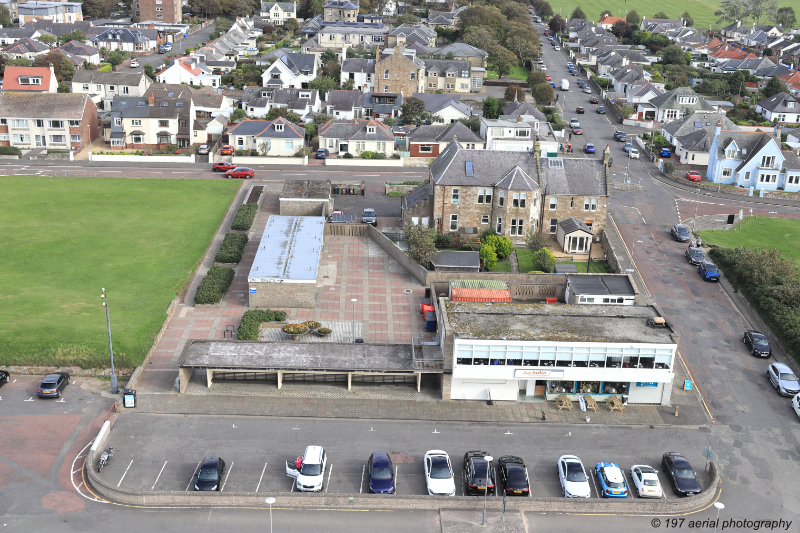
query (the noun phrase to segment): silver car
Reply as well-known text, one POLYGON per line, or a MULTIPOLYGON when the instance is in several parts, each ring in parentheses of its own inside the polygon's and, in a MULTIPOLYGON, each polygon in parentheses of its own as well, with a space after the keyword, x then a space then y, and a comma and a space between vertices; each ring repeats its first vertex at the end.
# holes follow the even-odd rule
POLYGON ((791 396, 800 393, 800 384, 797 378, 789 367, 785 364, 776 362, 768 366, 767 377, 781 396, 791 396))
POLYGON ((209 153, 209 146, 204 144, 197 148, 197 154, 200 155, 208 155, 209 153))
POLYGON ((689 263, 693 265, 698 265, 703 262, 705 258, 703 252, 699 248, 690 246, 685 250, 685 255, 689 263))

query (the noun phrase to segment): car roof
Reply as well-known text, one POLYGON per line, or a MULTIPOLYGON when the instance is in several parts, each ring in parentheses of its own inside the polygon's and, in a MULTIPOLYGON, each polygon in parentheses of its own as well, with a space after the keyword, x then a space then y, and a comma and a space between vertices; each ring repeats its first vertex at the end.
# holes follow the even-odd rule
POLYGON ((746 332, 751 334, 755 336, 756 335, 763 337, 765 337, 765 335, 758 331, 754 330, 747 330, 746 332))
POLYGON ((559 458, 559 460, 563 460, 566 462, 574 462, 581 463, 580 459, 576 456, 572 455, 564 455, 559 458))
POLYGON ((320 464, 322 460, 323 447, 316 445, 307 446, 303 456, 303 463, 316 464, 320 464))
POLYGON ((675 227, 677 229, 688 229, 685 225, 681 224, 676 224, 675 227))
POLYGON ((43 379, 43 381, 55 381, 64 374, 62 373, 53 373, 46 375, 43 379))
POLYGON ((216 466, 218 463, 220 459, 220 457, 216 456, 209 456, 204 458, 202 463, 202 467, 204 467, 208 465, 212 465, 216 466))
POLYGON ((643 474, 648 473, 656 473, 655 469, 648 465, 633 465, 632 468, 638 468, 643 474))
POLYGON ((775 368, 781 371, 787 371, 793 373, 793 372, 790 367, 783 363, 777 362, 773 363, 773 364, 775 368))
POLYGON ((612 463, 599 463, 598 468, 602 469, 605 473, 608 479, 613 482, 622 482, 622 476, 621 469, 616 464, 612 463))
POLYGON ((483 451, 478 451, 474 450, 472 451, 467 451, 465 455, 466 457, 483 459, 484 456, 488 456, 489 455, 487 452, 483 451))
POLYGON ((373 466, 378 467, 385 467, 389 465, 390 459, 388 453, 384 452, 374 452, 372 455, 372 462, 373 466))
POLYGON ((501 456, 498 461, 499 463, 508 464, 517 464, 522 465, 525 463, 524 462, 520 457, 516 456, 501 456))

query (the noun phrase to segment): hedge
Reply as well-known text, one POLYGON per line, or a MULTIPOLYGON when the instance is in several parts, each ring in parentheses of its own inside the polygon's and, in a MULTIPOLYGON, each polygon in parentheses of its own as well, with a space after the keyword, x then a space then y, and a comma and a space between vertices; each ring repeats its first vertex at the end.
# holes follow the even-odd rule
POLYGON ((21 151, 18 147, 10 146, 0 146, 0 155, 21 155, 21 151))
POLYGON ((238 263, 241 259, 243 250, 248 241, 248 238, 246 234, 236 233, 227 233, 215 258, 215 262, 222 263, 238 263))
POLYGON ((213 266, 203 279, 199 285, 194 299, 196 304, 212 304, 219 303, 222 299, 225 292, 234 278, 234 271, 232 268, 217 266, 213 266))
POLYGON ((230 228, 234 230, 246 231, 250 229, 252 225, 258 209, 258 204, 244 204, 239 208, 230 228))
POLYGON ((281 321, 286 321, 286 312, 282 311, 262 310, 256 310, 255 309, 244 312, 240 320, 237 332, 237 338, 240 340, 250 340, 257 341, 258 337, 260 324, 264 322, 281 321))

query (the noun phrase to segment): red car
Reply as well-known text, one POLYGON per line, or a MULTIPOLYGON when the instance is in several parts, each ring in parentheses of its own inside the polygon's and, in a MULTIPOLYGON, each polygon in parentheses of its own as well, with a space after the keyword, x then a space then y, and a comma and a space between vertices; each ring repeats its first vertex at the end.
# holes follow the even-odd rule
POLYGON ((702 180, 701 176, 698 172, 694 171, 688 171, 686 174, 686 178, 691 181, 698 182, 702 180))
POLYGON ((244 167, 238 167, 227 171, 225 175, 228 179, 235 178, 242 178, 249 179, 254 177, 254 170, 250 168, 244 167))
POLYGON ((233 150, 232 146, 228 145, 224 145, 223 147, 222 145, 221 152, 220 150, 221 155, 231 155, 233 154, 233 150))
POLYGON ((583 133, 582 129, 580 128, 575 128, 573 131, 574 134, 577 135, 582 135, 583 133))
POLYGON ((228 162, 217 162, 213 164, 212 169, 215 172, 226 172, 230 170, 235 169, 237 165, 228 162))
POLYGON ((552 81, 552 79, 551 75, 547 74, 549 75, 546 75, 546 80, 548 81, 552 81))

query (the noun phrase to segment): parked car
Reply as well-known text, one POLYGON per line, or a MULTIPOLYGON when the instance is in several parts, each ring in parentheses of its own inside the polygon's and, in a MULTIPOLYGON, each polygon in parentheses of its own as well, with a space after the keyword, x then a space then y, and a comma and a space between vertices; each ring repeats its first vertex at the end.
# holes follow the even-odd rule
POLYGON ((687 171, 686 176, 686 178, 690 181, 697 182, 701 181, 702 178, 700 174, 696 171, 687 171))
POLYGON ((225 468, 225 462, 220 457, 212 456, 204 458, 198 472, 194 488, 197 491, 219 491, 221 488, 223 475, 225 468))
POLYGON ((370 457, 367 466, 369 479, 368 488, 369 493, 376 494, 395 494, 395 486, 394 473, 391 459, 387 452, 375 452, 370 457))
POLYGON ((223 155, 231 155, 233 154, 233 150, 232 146, 228 145, 223 145, 220 150, 220 154, 223 155))
POLYGON ((363 223, 370 224, 376 227, 377 225, 377 215, 374 209, 366 208, 362 213, 362 218, 361 222, 363 223))
POLYGON ((584 148, 584 152, 588 154, 590 153, 593 154, 597 152, 593 143, 587 143, 584 148))
POLYGON ((467 451, 464 457, 464 473, 465 491, 467 495, 490 493, 495 493, 495 478, 494 469, 490 463, 483 458, 490 454, 483 451, 467 451))
POLYGON ((554 45, 554 50, 556 51, 560 51, 560 46, 556 45, 554 45))
POLYGON ((234 167, 236 168, 227 171, 225 175, 227 179, 236 178, 240 178, 249 179, 254 177, 254 170, 250 168, 246 167, 234 167))
POLYGON ((529 495, 530 488, 527 469, 522 459, 516 456, 501 456, 498 461, 498 476, 507 496, 517 495, 524 496, 529 495))
POLYGON ((329 150, 326 148, 320 148, 316 151, 315 158, 318 159, 326 159, 329 155, 329 150))
POLYGON ((633 465, 630 472, 633 483, 639 496, 643 498, 662 498, 663 491, 658 478, 656 470, 647 465, 633 465))
POLYGON ((579 74, 577 70, 575 69, 571 69, 570 71, 573 76, 578 76, 579 74))
POLYGON ((589 498, 591 491, 588 478, 584 468, 580 460, 577 456, 569 455, 559 457, 558 464, 559 477, 565 498, 589 498))
POLYGON ((627 140, 626 133, 623 131, 619 130, 615 131, 615 132, 613 137, 615 141, 622 142, 626 142, 627 140))
POLYGON ((580 127, 580 124, 577 118, 571 118, 569 124, 570 128, 573 128, 580 127))
POLYGON ((659 149, 659 157, 666 158, 670 158, 672 154, 671 155, 671 150, 667 147, 663 147, 659 149))
POLYGON ((612 463, 601 462, 596 465, 595 471, 599 485, 598 489, 604 498, 626 498, 628 493, 626 482, 621 470, 616 464, 612 463))
POLYGON ((208 145, 204 144, 198 147, 196 153, 199 155, 208 155, 210 150, 208 145))
POLYGON ((137 68, 140 66, 137 60, 136 59, 132 59, 130 63, 130 68, 137 68))
POLYGON ((702 489, 694 471, 688 462, 680 453, 674 452, 668 452, 663 455, 662 460, 662 468, 667 478, 672 486, 673 492, 679 496, 692 496, 700 493, 702 489))
POLYGON ((598 104, 599 102, 598 98, 594 96, 590 98, 589 102, 593 104, 598 104))
POLYGON ((626 142, 623 146, 623 151, 627 153, 628 152, 633 148, 632 143, 628 142, 626 142))
POLYGON ((579 105, 576 109, 576 113, 580 114, 584 114, 585 112, 585 111, 584 107, 580 106, 579 105))
POLYGON ((583 88, 583 93, 590 94, 592 93, 591 87, 587 86, 583 88))
POLYGON ((782 363, 775 362, 768 366, 767 377, 781 396, 791 396, 800 393, 800 383, 797 378, 789 367, 782 363))
POLYGON ((547 76, 546 74, 546 80, 548 81, 552 81, 552 76, 548 74, 547 76))
POLYGON ((604 106, 601 105, 597 107, 597 113, 600 114, 606 114, 604 106))
POLYGON ((793 397, 792 402, 792 406, 795 412, 800 419, 800 392, 793 397))
POLYGON ((229 162, 217 162, 212 165, 212 171, 217 172, 226 172, 230 170, 234 169, 238 166, 229 162))
POLYGON ((690 264, 694 265, 698 265, 702 263, 705 259, 704 255, 701 249, 695 247, 690 246, 686 250, 684 254, 690 264))
POLYGON ((455 496, 455 488, 454 475, 449 456, 445 451, 439 450, 431 450, 425 453, 424 460, 424 466, 428 495, 451 496, 455 496))
POLYGON ((750 350, 752 355, 769 358, 772 354, 770 345, 766 337, 760 332, 752 330, 748 330, 744 332, 742 341, 750 350))
POLYGON ((324 474, 327 462, 327 456, 322 446, 312 445, 305 449, 303 456, 297 458, 294 462, 286 461, 286 475, 296 480, 295 488, 299 491, 304 492, 317 492, 322 490, 324 474))
POLYGON ((10 374, 9 372, 4 370, 0 370, 0 386, 1 386, 10 382, 10 374))
POLYGON ((674 224, 671 229, 671 234, 676 241, 681 242, 689 242, 691 239, 691 235, 688 229, 685 225, 681 224, 674 224))
POLYGON ((705 281, 719 281, 719 271, 717 266, 712 262, 705 259, 698 267, 698 271, 701 275, 705 281))
POLYGON ((640 154, 638 150, 634 148, 632 148, 628 153, 629 158, 632 159, 638 159, 640 158, 640 154))
POLYGON ((65 389, 69 382, 70 377, 68 373, 62 372, 47 374, 43 379, 38 389, 37 394, 39 398, 54 397, 61 397, 62 391, 65 389))
POLYGON ((583 79, 578 79, 576 83, 578 83, 576 84, 582 88, 586 86, 586 84, 583 79))

